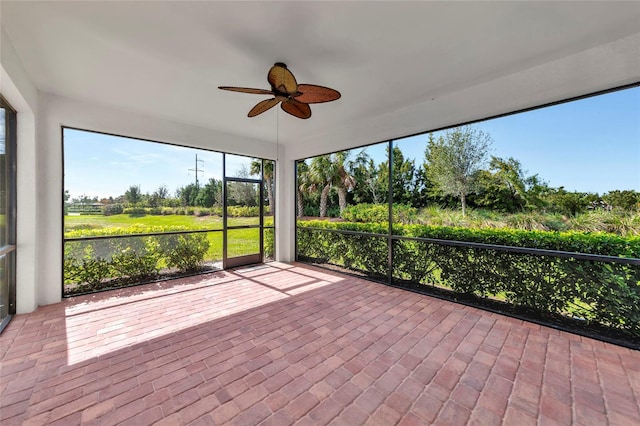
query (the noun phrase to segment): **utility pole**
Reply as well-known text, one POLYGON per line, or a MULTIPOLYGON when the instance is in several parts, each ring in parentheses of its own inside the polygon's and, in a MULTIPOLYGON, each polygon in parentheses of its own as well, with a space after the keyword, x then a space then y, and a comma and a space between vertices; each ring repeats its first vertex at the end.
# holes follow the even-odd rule
POLYGON ((202 160, 198 160, 198 156, 196 153, 195 158, 195 168, 193 169, 188 169, 188 171, 194 171, 195 173, 195 182, 196 188, 199 188, 198 173, 204 173, 203 169, 198 167, 198 163, 204 163, 204 161, 202 160))

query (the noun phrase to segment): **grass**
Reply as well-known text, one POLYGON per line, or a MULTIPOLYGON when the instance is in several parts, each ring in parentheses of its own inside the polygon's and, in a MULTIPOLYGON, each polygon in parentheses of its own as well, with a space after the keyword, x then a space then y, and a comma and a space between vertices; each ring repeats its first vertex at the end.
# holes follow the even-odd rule
POLYGON ((473 228, 503 228, 523 230, 603 232, 627 237, 640 235, 640 213, 636 212, 614 211, 605 211, 599 210, 586 212, 574 217, 569 217, 554 213, 527 212, 511 214, 505 214, 497 212, 478 209, 467 209, 467 215, 463 217, 459 210, 445 209, 435 206, 420 209, 417 219, 417 223, 436 226, 449 226, 473 228))
POLYGON ((116 227, 127 227, 138 224, 148 226, 183 226, 193 230, 212 229, 222 229, 222 218, 215 216, 209 216, 201 217, 176 215, 158 216, 147 216, 137 217, 123 214, 110 216, 96 215, 65 216, 64 220, 65 226, 65 231, 76 229, 90 229, 116 227))
MULTIPOLYGON (((218 216, 205 216, 199 217, 187 215, 156 215, 134 216, 121 214, 112 216, 94 215, 82 215, 76 216, 72 215, 64 217, 65 232, 80 229, 95 229, 121 227, 130 227, 135 225, 152 226, 177 226, 184 227, 190 230, 223 230, 223 219, 218 216)), ((255 228, 228 230, 228 256, 232 257, 260 253, 259 240, 259 229, 255 228)), ((209 248, 205 256, 205 261, 210 262, 223 260, 223 232, 210 232, 206 234, 209 244, 209 248)), ((229 217, 227 226, 259 225, 259 217, 243 217, 233 218, 229 217)), ((265 226, 273 226, 273 216, 265 217, 265 226)))
MULTIPOLYGON (((218 216, 205 216, 199 217, 187 215, 156 215, 134 216, 123 214, 110 216, 94 215, 64 216, 64 232, 77 229, 94 229, 116 227, 129 227, 134 225, 155 226, 180 226, 192 230, 223 230, 223 224, 222 218, 218 216)), ((227 226, 259 225, 259 217, 229 217, 227 226)), ((273 226, 273 217, 269 216, 265 218, 265 226, 273 226)))

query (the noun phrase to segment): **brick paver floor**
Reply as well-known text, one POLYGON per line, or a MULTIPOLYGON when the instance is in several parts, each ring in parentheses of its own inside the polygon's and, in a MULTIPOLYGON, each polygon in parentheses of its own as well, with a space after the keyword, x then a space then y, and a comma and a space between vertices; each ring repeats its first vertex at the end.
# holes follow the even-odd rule
POLYGON ((273 264, 79 297, 37 309, 34 313, 16 316, 1 336, 0 422, 4 426, 19 424, 226 424, 355 424, 402 425, 445 424, 511 425, 546 424, 625 425, 640 424, 640 352, 618 347, 502 316, 300 264, 273 264))

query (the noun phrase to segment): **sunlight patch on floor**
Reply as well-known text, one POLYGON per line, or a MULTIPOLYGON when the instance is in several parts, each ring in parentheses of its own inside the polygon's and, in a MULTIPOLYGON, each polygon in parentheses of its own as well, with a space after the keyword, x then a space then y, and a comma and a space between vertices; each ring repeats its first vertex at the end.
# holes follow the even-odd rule
POLYGON ((220 274, 208 280, 186 280, 181 284, 177 282, 159 285, 153 284, 87 296, 71 300, 65 310, 65 321, 67 340, 67 359, 69 365, 105 355, 124 348, 185 331, 192 327, 221 319, 299 294, 333 284, 342 278, 320 272, 316 276, 309 276, 310 270, 301 270, 299 274, 294 268, 281 268, 275 265, 267 268, 250 268, 240 271, 230 271, 220 274))

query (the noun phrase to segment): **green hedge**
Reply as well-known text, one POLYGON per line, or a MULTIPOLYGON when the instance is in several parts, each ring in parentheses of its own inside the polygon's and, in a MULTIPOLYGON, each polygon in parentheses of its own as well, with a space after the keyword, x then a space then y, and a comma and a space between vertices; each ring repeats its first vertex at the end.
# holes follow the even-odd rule
MULTIPOLYGON (((105 206, 104 210, 97 212, 108 216, 116 214, 127 214, 133 217, 139 217, 147 215, 174 215, 217 216, 222 216, 222 207, 212 207, 208 208, 202 207, 180 207, 174 208, 162 207, 132 207, 124 208, 119 204, 105 206)), ((260 206, 251 207, 247 206, 227 206, 227 212, 229 217, 256 217, 260 215, 260 206)))
MULTIPOLYGON (((459 247, 421 241, 395 240, 393 244, 394 262, 392 274, 397 283, 407 282, 442 287, 463 294, 473 294, 480 297, 501 299, 514 305, 527 307, 541 313, 550 313, 582 318, 590 322, 621 330, 640 338, 640 266, 607 262, 596 262, 542 255, 519 254, 490 249, 459 247)), ((403 236, 485 243, 519 247, 527 247, 640 259, 640 237, 623 238, 606 234, 592 234, 573 232, 556 232, 454 228, 394 224, 394 234, 403 236)), ((299 222, 298 239, 298 254, 322 263, 334 264, 379 277, 387 277, 387 224, 338 223, 318 221, 299 222), (312 230, 308 227, 384 234, 382 238, 312 230)))
POLYGON ((137 225, 132 227, 69 231, 65 235, 66 239, 82 236, 102 236, 133 235, 129 238, 109 238, 92 240, 66 241, 64 245, 64 282, 66 294, 81 293, 98 289, 108 282, 110 286, 119 283, 136 282, 157 275, 161 268, 174 268, 181 272, 189 272, 197 269, 203 262, 210 244, 205 233, 193 233, 152 236, 134 236, 138 234, 178 231, 188 231, 186 227, 149 226, 137 225))
POLYGON ((264 228, 264 254, 265 258, 271 259, 275 258, 275 228, 264 228))
MULTIPOLYGON (((348 206, 342 213, 342 218, 351 222, 387 222, 389 217, 388 205, 384 204, 369 204, 364 203, 350 206, 348 206)), ((399 204, 393 204, 393 214, 394 222, 401 223, 415 223, 417 219, 418 211, 415 207, 399 204)))

